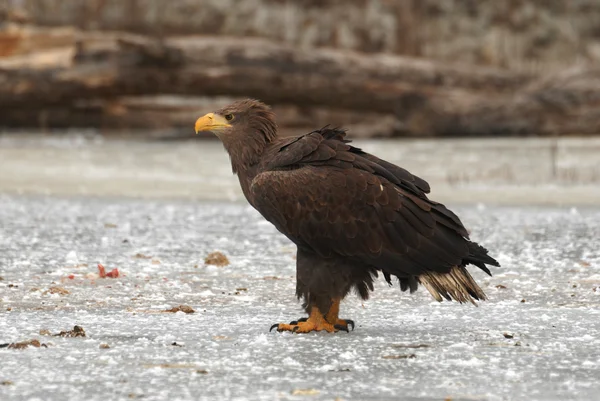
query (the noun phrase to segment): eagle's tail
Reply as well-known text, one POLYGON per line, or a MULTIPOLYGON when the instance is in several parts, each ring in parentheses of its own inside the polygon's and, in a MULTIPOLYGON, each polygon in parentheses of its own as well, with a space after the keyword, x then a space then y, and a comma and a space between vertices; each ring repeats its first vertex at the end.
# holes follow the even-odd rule
POLYGON ((463 259, 463 264, 474 264, 489 275, 491 276, 491 271, 486 267, 486 263, 487 264, 498 267, 501 265, 493 258, 488 254, 488 250, 480 245, 474 242, 468 242, 469 255, 463 259))
POLYGON ((441 302, 444 298, 448 300, 455 300, 461 303, 470 302, 476 306, 475 300, 486 300, 487 298, 483 291, 474 280, 464 266, 454 266, 448 273, 428 272, 418 276, 418 280, 431 294, 437 301, 441 302))

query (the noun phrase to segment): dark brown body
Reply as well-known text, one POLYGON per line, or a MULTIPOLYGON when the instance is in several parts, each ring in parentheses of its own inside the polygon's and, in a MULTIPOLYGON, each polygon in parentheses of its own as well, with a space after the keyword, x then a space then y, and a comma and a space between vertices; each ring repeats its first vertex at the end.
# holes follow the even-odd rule
MULTIPOLYGON (((425 193, 429 191, 429 184, 404 170, 349 145, 344 139, 345 134, 342 130, 324 129, 297 138, 277 139, 266 148, 261 162, 239 177, 246 198, 264 217, 298 246, 297 263, 297 296, 303 298, 307 308, 314 304, 325 314, 334 299, 344 298, 353 287, 363 299, 367 299, 378 271, 382 271, 389 283, 392 275, 398 277, 403 290, 416 290, 420 276, 426 273, 449 273, 452 268, 474 262, 489 273, 484 263, 496 264, 483 248, 467 240, 468 233, 456 215, 440 204, 429 200, 425 193)), ((464 293, 459 300, 484 299, 483 292, 477 287, 460 289, 464 293)), ((437 287, 436 292, 449 299, 453 293, 437 287)))

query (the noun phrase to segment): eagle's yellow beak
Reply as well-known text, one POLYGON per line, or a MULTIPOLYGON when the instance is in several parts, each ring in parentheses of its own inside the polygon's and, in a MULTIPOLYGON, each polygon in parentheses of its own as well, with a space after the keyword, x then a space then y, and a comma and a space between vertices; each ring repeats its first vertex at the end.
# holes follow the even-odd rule
POLYGON ((195 130, 196 134, 202 131, 218 131, 222 129, 232 127, 223 116, 213 113, 209 113, 201 117, 197 120, 195 124, 195 130))

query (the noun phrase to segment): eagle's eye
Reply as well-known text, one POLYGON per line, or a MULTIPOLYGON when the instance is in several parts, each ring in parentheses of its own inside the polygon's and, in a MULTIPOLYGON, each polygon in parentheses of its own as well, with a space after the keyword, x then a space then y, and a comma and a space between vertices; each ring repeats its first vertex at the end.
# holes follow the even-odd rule
POLYGON ((233 114, 227 114, 224 116, 227 121, 230 121, 234 119, 234 118, 233 114))

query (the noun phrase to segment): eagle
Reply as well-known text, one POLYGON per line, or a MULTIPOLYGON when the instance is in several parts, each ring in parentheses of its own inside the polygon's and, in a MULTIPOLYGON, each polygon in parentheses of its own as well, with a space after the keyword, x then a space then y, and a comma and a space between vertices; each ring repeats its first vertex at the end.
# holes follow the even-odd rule
POLYGON ((303 301, 303 306, 308 316, 291 322, 274 324, 271 329, 301 333, 316 331, 339 332, 354 329, 354 321, 339 317, 340 301, 353 290, 363 299, 367 300, 379 271, 389 285, 393 285, 392 278, 396 277, 401 291, 415 292, 420 284, 438 301, 453 300, 463 303, 486 299, 486 295, 465 268, 469 263, 492 275, 486 265, 500 266, 485 248, 469 239, 469 234, 457 215, 443 205, 428 198, 430 187, 427 182, 404 169, 351 145, 343 129, 326 127, 295 137, 279 137, 275 116, 270 107, 258 100, 244 99, 198 118, 195 124, 195 132, 210 131, 220 139, 229 155, 233 172, 237 174, 245 199, 269 222, 297 246, 296 269, 296 296, 303 301))

